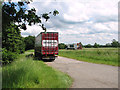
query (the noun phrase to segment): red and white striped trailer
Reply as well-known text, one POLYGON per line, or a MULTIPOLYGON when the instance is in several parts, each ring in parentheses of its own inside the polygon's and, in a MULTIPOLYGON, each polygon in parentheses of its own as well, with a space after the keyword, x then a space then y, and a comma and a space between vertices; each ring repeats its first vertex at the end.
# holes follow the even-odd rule
POLYGON ((39 58, 44 59, 55 60, 55 58, 58 54, 58 32, 41 32, 35 39, 35 57, 41 57, 39 58))

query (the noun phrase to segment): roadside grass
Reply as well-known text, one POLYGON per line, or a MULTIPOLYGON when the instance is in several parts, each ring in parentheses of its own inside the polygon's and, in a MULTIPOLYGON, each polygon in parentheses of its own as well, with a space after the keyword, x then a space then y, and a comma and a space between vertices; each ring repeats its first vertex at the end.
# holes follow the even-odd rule
POLYGON ((2 69, 2 87, 5 88, 68 88, 70 87, 72 83, 72 79, 68 75, 61 72, 52 68, 52 67, 47 66, 43 61, 35 60, 33 60, 33 57, 28 57, 27 59, 26 55, 33 53, 33 50, 28 50, 30 51, 25 52, 25 54, 21 54, 18 59, 17 59, 12 63, 9 65, 4 66, 2 69))
POLYGON ((27 52, 34 52, 34 49, 30 49, 32 50, 28 50, 27 52))
POLYGON ((109 65, 118 66, 118 48, 84 48, 81 50, 59 50, 59 56, 61 56, 74 59, 82 61, 91 62, 92 63, 105 64, 109 65))

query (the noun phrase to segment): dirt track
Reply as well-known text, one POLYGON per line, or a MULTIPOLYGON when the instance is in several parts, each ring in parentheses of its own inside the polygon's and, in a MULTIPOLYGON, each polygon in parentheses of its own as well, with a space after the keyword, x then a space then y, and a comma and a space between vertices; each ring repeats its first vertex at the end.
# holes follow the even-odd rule
POLYGON ((118 67, 106 65, 99 64, 95 64, 79 61, 76 60, 63 57, 57 57, 55 61, 51 62, 46 62, 47 65, 48 63, 48 65, 61 71, 66 73, 72 77, 74 81, 72 86, 70 87, 73 88, 118 88, 118 67))

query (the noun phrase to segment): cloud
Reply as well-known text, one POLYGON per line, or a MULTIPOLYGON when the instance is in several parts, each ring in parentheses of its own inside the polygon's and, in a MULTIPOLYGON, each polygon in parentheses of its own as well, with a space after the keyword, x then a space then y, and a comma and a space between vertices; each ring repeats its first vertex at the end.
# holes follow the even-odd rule
POLYGON ((23 35, 24 37, 30 35, 36 36, 38 34, 43 31, 41 27, 39 26, 34 25, 32 26, 27 26, 27 30, 21 30, 22 37, 23 35))
MULTIPOLYGON (((106 44, 107 42, 111 42, 112 39, 114 39, 118 40, 118 4, 118 0, 83 0, 78 0, 74 1, 70 0, 62 1, 53 1, 55 0, 41 1, 36 0, 28 6, 30 8, 35 7, 37 10, 37 14, 40 15, 43 13, 51 11, 54 11, 56 8, 59 12, 59 14, 58 16, 54 16, 50 15, 50 20, 47 21, 49 22, 44 22, 46 27, 49 32, 53 31, 54 32, 59 32, 59 38, 60 42, 69 43, 81 42, 84 44, 89 44, 87 43, 93 44, 96 42, 102 44, 106 44)), ((36 35, 43 31, 40 26, 31 26, 33 27, 28 26, 28 28, 26 31, 22 31, 22 35, 24 36, 31 35, 36 35)))

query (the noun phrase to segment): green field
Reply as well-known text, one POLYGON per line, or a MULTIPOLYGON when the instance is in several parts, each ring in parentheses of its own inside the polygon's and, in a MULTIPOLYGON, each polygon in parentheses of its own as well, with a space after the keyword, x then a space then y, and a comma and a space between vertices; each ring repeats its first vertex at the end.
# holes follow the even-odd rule
POLYGON ((118 66, 118 48, 84 48, 81 50, 59 50, 59 55, 65 57, 74 59, 78 60, 83 61, 94 63, 105 64, 109 65, 118 66))
POLYGON ((26 55, 31 55, 29 54, 33 52, 33 50, 32 50, 25 52, 25 54, 21 54, 18 59, 17 58, 14 62, 9 65, 5 66, 2 68, 3 74, 2 76, 3 80, 2 84, 3 88, 68 88, 70 87, 72 83, 72 79, 67 75, 57 70, 53 69, 53 68, 48 66, 41 61, 37 60, 33 60, 33 57, 29 56, 31 57, 26 57, 26 55))

